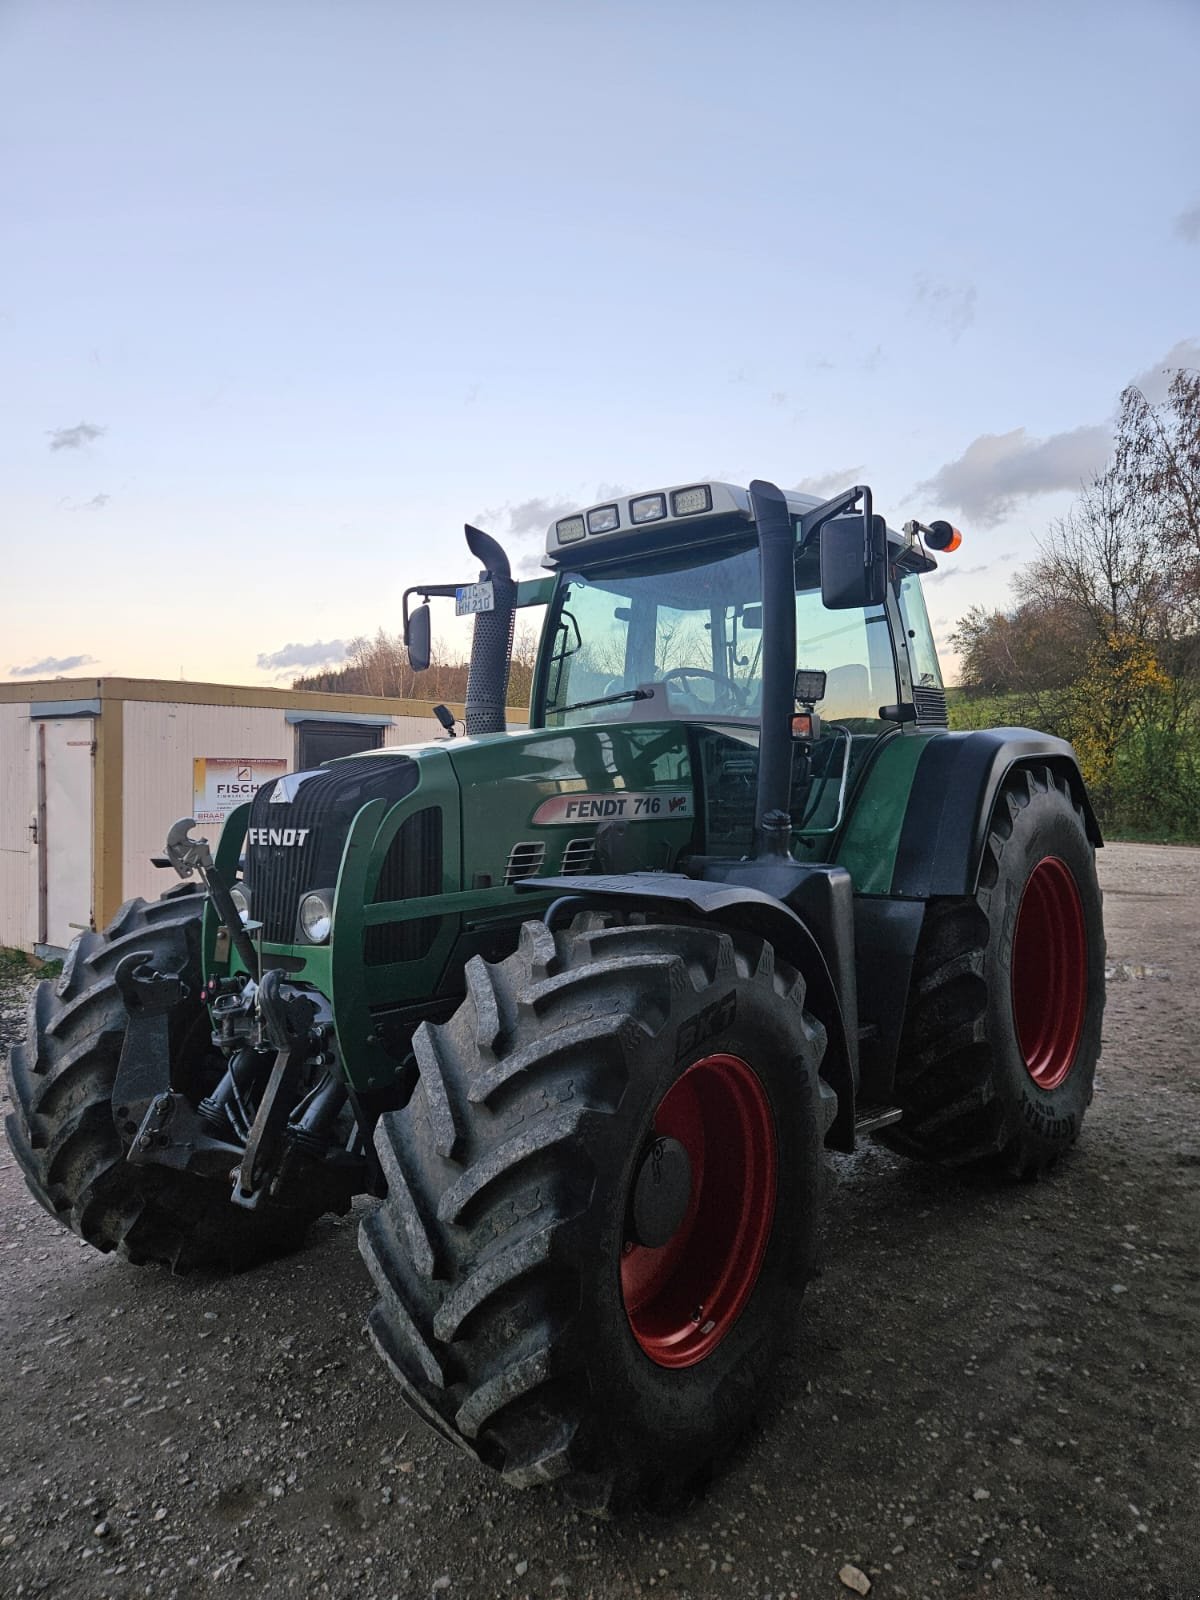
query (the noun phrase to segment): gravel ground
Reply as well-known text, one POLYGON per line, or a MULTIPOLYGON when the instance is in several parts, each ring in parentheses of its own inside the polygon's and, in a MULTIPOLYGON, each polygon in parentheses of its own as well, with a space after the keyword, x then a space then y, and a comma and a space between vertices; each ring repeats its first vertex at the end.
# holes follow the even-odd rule
MULTIPOLYGON (((854 1593, 837 1576, 848 1562, 869 1576, 872 1597, 1070 1596, 1085 1600, 1196 1600, 1200 1595, 1200 1061, 1200 851, 1113 845, 1101 855, 1112 978, 1097 1096, 1079 1147, 1041 1184, 1003 1189, 921 1169, 873 1147, 835 1162, 824 1271, 809 1293, 772 1406, 736 1462, 703 1501, 678 1520, 588 1521, 547 1493, 507 1493, 404 1411, 362 1331, 371 1291, 355 1247, 356 1218, 322 1222, 304 1254, 228 1282, 176 1277, 97 1255, 54 1224, 30 1199, 5 1146, 0 1152, 0 1596, 74 1600, 134 1596, 470 1597, 752 1596, 759 1600, 831 1600, 854 1593)), ((22 1027, 25 980, 3 980, 0 1039, 22 1027)))

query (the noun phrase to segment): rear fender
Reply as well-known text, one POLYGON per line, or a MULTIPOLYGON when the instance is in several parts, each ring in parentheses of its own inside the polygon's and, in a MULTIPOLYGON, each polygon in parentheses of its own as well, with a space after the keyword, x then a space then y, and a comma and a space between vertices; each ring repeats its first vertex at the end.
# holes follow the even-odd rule
POLYGON ((897 850, 890 894, 921 899, 975 894, 988 831, 998 795, 1010 773, 1023 768, 1046 766, 1068 782, 1073 797, 1083 811, 1088 837, 1096 848, 1104 843, 1072 746, 1066 741, 1028 729, 1007 727, 967 732, 948 732, 928 738, 913 780, 897 850))
POLYGON ((854 1147, 855 1092, 857 1053, 849 1035, 841 997, 820 943, 802 919, 779 900, 749 887, 656 873, 531 879, 516 886, 523 890, 555 891, 582 906, 650 912, 668 919, 704 921, 766 937, 783 959, 804 975, 808 1007, 826 1028, 828 1040, 820 1075, 838 1094, 838 1112, 825 1140, 828 1148, 850 1152, 854 1147))

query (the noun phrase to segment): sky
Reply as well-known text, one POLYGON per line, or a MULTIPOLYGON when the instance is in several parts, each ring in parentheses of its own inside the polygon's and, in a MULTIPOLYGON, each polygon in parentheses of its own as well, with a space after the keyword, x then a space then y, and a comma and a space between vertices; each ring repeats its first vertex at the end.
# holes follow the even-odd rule
POLYGON ((824 493, 866 480, 891 523, 948 516, 965 535, 927 590, 939 642, 970 605, 1004 606, 1009 577, 1107 454, 1118 393, 1131 380, 1157 386, 1167 364, 1200 365, 1200 6, 1193 0, 978 0, 842 0, 421 0, 2 0, 0 16, 0 682, 94 673, 272 684, 341 658, 352 636, 397 629, 408 584, 473 579, 461 525, 474 520, 508 544, 520 573, 536 572, 547 522, 568 507, 684 481, 762 477, 824 493))

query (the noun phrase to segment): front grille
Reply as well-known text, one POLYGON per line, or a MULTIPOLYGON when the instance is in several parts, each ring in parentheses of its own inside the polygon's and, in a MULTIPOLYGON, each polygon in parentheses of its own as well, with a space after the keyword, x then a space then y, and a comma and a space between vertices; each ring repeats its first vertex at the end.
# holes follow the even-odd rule
POLYGON ((916 720, 919 725, 947 727, 948 723, 947 703, 944 691, 937 686, 919 685, 913 687, 913 700, 916 710, 916 720))
POLYGON ((590 872, 595 856, 595 837, 589 837, 570 840, 564 849, 560 871, 560 875, 582 875, 590 872))
POLYGON ((534 876, 540 871, 543 864, 546 851, 545 841, 527 841, 514 844, 507 861, 504 882, 508 885, 527 877, 534 876))
POLYGON ((300 897, 309 890, 335 887, 343 849, 352 820, 364 804, 379 797, 392 804, 414 790, 419 770, 410 757, 398 756, 348 757, 306 773, 287 774, 262 785, 252 802, 245 855, 245 878, 251 900, 252 916, 263 924, 264 942, 290 944, 297 942, 296 922, 300 897), (274 800, 276 792, 291 799, 274 800))
MULTIPOLYGON (((424 898, 441 892, 443 880, 442 810, 432 805, 405 819, 387 852, 373 899, 374 903, 424 898)), ((433 917, 393 923, 367 928, 364 943, 364 962, 369 966, 420 959, 427 954, 441 925, 441 918, 433 917)))

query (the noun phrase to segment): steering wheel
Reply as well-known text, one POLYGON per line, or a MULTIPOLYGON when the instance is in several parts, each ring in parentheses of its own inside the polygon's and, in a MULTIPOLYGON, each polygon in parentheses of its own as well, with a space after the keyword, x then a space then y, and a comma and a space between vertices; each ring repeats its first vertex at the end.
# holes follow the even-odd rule
POLYGON ((731 678, 703 668, 686 666, 670 669, 662 674, 660 681, 665 687, 672 678, 699 678, 711 681, 714 686, 713 702, 711 708, 697 703, 693 708, 701 712, 709 710, 716 711, 745 712, 746 704, 744 688, 731 678))

